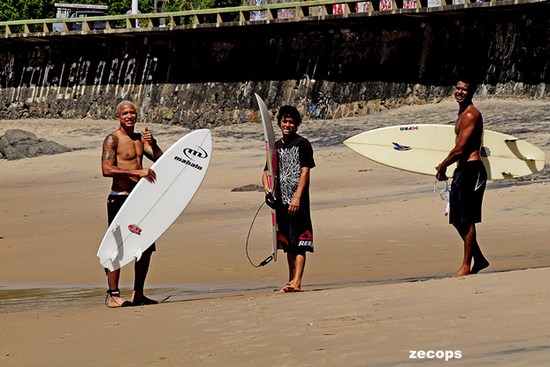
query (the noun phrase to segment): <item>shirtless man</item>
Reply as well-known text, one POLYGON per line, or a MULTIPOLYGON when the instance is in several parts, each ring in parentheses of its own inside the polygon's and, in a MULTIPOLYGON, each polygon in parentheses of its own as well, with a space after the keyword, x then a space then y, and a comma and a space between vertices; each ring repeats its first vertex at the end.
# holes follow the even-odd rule
MULTIPOLYGON (((156 161, 163 153, 147 126, 142 134, 133 132, 137 119, 137 113, 135 105, 128 101, 123 101, 117 107, 117 117, 120 123, 120 127, 108 135, 103 142, 101 165, 103 177, 112 177, 111 193, 108 198, 108 220, 110 224, 118 211, 141 177, 153 183, 156 181, 156 174, 151 168, 143 168, 142 160, 144 155, 151 160, 156 161)), ((134 289, 132 295, 131 302, 124 300, 120 295, 119 285, 120 269, 113 271, 105 269, 108 279, 108 289, 105 304, 109 308, 149 304, 154 304, 158 302, 148 298, 144 295, 143 289, 150 262, 151 255, 155 248, 154 244, 143 253, 139 261, 135 262, 134 289)))
POLYGON ((464 243, 464 255, 462 265, 454 275, 456 277, 474 274, 488 267, 489 263, 483 254, 477 241, 475 224, 481 222, 481 206, 487 178, 487 174, 480 157, 480 152, 483 134, 483 120, 480 112, 473 104, 472 99, 475 89, 475 85, 467 82, 458 81, 455 92, 455 99, 459 105, 458 117, 455 126, 456 141, 455 146, 448 155, 436 168, 436 178, 441 181, 447 180, 446 171, 447 167, 457 161, 457 167, 453 174, 450 196, 450 211, 449 222, 456 228, 464 243))

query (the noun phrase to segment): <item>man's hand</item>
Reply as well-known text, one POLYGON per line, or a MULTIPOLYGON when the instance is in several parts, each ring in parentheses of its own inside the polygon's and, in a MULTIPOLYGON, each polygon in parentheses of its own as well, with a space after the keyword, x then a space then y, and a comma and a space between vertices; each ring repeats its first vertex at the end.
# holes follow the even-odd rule
POLYGON ((442 166, 440 163, 436 168, 436 176, 437 180, 442 181, 447 181, 448 179, 447 175, 446 174, 446 167, 442 167, 442 166))
POLYGON ((145 130, 142 135, 143 141, 148 143, 149 145, 154 146, 156 143, 156 141, 153 136, 152 131, 151 132, 147 126, 146 125, 145 130))
POLYGON ((141 170, 140 169, 140 173, 139 177, 144 178, 149 182, 151 183, 155 183, 157 178, 155 171, 150 168, 145 168, 141 170))
POLYGON ((288 210, 288 213, 292 215, 293 215, 297 214, 300 206, 300 199, 295 197, 294 196, 290 203, 288 210))
POLYGON ((277 209, 277 203, 272 193, 270 192, 268 192, 265 196, 265 203, 271 208, 275 210, 277 209))

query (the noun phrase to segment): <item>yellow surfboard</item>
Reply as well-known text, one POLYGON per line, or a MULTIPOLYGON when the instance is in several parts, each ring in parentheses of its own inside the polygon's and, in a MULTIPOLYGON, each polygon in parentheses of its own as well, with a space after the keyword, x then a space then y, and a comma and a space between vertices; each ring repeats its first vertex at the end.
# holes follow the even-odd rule
MULTIPOLYGON (((403 125, 380 128, 358 134, 344 141, 345 145, 359 154, 378 163, 402 170, 423 174, 435 176, 436 172, 435 168, 448 154, 455 145, 455 138, 454 127, 449 125, 425 124, 403 125)), ((545 153, 534 145, 510 135, 484 129, 483 143, 481 154, 489 179, 506 179, 519 177, 538 172, 544 168, 545 160, 545 153)), ((449 175, 453 172, 455 165, 451 165, 447 171, 449 175)))

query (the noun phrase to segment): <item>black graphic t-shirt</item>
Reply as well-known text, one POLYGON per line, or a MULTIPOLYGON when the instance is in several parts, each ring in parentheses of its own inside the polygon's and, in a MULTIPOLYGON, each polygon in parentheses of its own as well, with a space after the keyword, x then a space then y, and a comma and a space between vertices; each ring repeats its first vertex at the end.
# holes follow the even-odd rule
MULTIPOLYGON (((277 167, 277 198, 281 201, 283 205, 289 205, 297 189, 302 167, 314 168, 315 165, 312 146, 308 140, 297 134, 291 141, 284 143, 280 138, 275 144, 277 167)), ((309 182, 304 191, 300 201, 303 208, 309 211, 309 182)))

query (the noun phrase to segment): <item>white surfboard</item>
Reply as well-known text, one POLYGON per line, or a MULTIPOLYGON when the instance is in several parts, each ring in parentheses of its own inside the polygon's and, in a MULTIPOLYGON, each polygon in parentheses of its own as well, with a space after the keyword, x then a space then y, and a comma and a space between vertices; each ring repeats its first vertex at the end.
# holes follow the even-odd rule
MULTIPOLYGON (((417 125, 403 125, 380 128, 361 133, 346 140, 344 144, 359 154, 376 162, 395 168, 412 172, 435 176, 436 172, 435 168, 448 154, 455 145, 454 126, 430 124, 419 124, 417 125)), ((538 172, 544 168, 545 160, 544 152, 530 143, 512 136, 484 129, 483 146, 481 150, 482 160, 485 166, 489 180, 520 177, 538 172)), ((456 164, 452 164, 446 172, 451 176, 456 164)))
POLYGON ((102 266, 112 271, 120 268, 134 260, 139 260, 143 252, 153 244, 172 224, 181 214, 193 198, 204 178, 210 163, 212 144, 210 129, 200 129, 192 132, 183 137, 171 146, 151 167, 156 172, 157 178, 156 183, 151 183, 144 179, 140 180, 130 194, 107 230, 98 250, 97 255, 102 266))
MULTIPOLYGON (((270 189, 275 197, 276 167, 276 161, 274 160, 275 142, 275 136, 270 114, 264 102, 258 94, 255 94, 256 99, 260 109, 261 116, 264 133, 268 179, 268 184, 270 189)), ((277 234, 276 211, 271 208, 272 236, 272 257, 275 262, 277 259, 277 234)))

